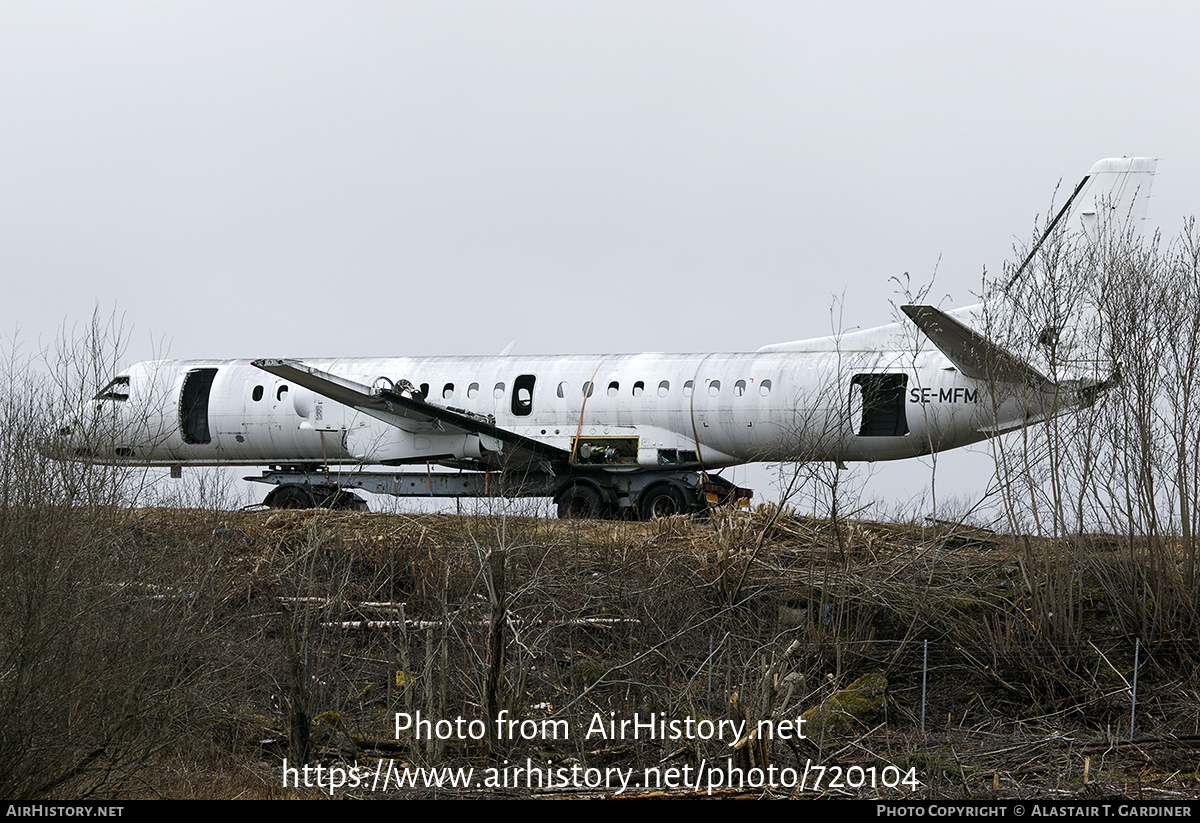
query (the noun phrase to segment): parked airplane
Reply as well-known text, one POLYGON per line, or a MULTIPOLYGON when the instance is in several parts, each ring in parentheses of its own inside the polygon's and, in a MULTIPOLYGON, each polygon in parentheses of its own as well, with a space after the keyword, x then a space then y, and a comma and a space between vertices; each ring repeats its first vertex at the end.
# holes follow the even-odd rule
POLYGON ((951 313, 929 305, 902 306, 909 321, 838 336, 769 345, 753 353, 647 354, 160 361, 138 363, 116 377, 94 397, 90 425, 80 419, 60 429, 56 456, 154 466, 258 465, 272 467, 256 480, 277 485, 264 502, 273 506, 361 505, 347 488, 404 495, 524 494, 554 497, 561 517, 639 514, 646 517, 693 510, 717 499, 749 496, 715 474, 718 469, 755 461, 859 461, 896 460, 964 446, 1087 403, 1114 382, 1112 365, 1051 357, 1047 348, 1067 352, 1071 319, 1031 317, 1018 296, 1039 246, 1059 230, 1095 231, 1111 214, 1141 229, 1155 166, 1153 159, 1125 158, 1096 162, 1026 260, 993 300, 951 313), (984 333, 1000 317, 1014 318, 1026 334, 1043 344, 1026 349, 984 333), (422 465, 422 472, 364 471, 364 466, 393 467, 422 465), (462 473, 430 472, 430 465, 460 469, 462 473))

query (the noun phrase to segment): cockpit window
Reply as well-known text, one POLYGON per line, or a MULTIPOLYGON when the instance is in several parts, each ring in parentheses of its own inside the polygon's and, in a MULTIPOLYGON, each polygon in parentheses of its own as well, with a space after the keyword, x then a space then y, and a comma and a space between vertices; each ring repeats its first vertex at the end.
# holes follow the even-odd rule
POLYGON ((122 375, 116 377, 99 392, 95 395, 94 400, 128 401, 129 397, 129 389, 130 379, 128 375, 122 375))

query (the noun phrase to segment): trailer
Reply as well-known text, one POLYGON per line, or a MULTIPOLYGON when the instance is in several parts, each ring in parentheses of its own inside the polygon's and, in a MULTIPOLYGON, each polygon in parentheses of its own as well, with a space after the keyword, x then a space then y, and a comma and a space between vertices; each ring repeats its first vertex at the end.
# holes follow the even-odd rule
POLYGON ((688 471, 643 473, 583 472, 564 477, 544 472, 515 473, 471 471, 338 471, 311 465, 270 467, 260 475, 246 476, 245 480, 274 486, 262 503, 271 508, 327 508, 366 511, 368 503, 354 491, 399 497, 442 498, 553 498, 559 519, 649 519, 677 514, 698 513, 719 505, 748 505, 754 494, 717 475, 688 471))

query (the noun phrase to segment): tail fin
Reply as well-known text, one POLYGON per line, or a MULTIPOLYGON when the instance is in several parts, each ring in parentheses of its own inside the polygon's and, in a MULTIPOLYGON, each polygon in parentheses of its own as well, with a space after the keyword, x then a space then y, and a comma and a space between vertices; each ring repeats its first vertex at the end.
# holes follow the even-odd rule
POLYGON ((1132 230, 1140 231, 1146 217, 1157 158, 1112 158, 1098 161, 1088 173, 1086 187, 1081 193, 1081 203, 1077 217, 1078 226, 1088 231, 1095 231, 1098 227, 1098 209, 1109 208, 1111 216, 1132 230))
POLYGON ((987 361, 992 379, 1031 384, 1089 387, 1091 401, 1102 390, 1117 383, 1119 368, 1110 351, 1108 330, 1113 311, 1111 285, 1105 281, 1117 272, 1139 264, 1135 246, 1141 237, 1157 161, 1153 158, 1115 158, 1096 161, 1011 274, 998 282, 981 304, 946 313, 948 320, 961 322, 967 331, 956 329, 925 307, 903 307, 905 312, 952 361, 978 372, 980 362, 987 361), (1002 350, 998 352, 966 336, 969 331, 1002 350), (959 363, 964 352, 974 353, 975 363, 959 363))
POLYGON ((1105 159, 1097 161, 1077 186, 1018 268, 1002 287, 1006 294, 1028 269, 1030 264, 1047 239, 1061 228, 1067 231, 1080 231, 1093 237, 1102 230, 1113 230, 1135 233, 1141 232, 1147 212, 1157 158, 1126 158, 1105 159))

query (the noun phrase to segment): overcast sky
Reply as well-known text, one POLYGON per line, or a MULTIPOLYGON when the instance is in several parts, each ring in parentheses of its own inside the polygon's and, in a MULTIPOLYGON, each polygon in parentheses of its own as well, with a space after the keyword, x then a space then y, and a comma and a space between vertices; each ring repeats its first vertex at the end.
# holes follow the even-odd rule
MULTIPOLYGON (((896 276, 908 272, 948 306, 971 304, 984 269, 996 272, 1049 206, 1057 181, 1071 188, 1097 158, 1127 154, 1160 157, 1149 219, 1172 234, 1200 205, 1195 4, 1039 3, 460 3, 146 2, 62 3, 0 1, 0 262, 6 287, 0 329, 33 345, 93 313, 117 311, 131 331, 126 359, 497 353, 516 338, 515 353, 751 350, 768 343, 829 334, 833 298, 844 296, 840 325, 847 329, 891 322, 896 276)), ((912 465, 879 473, 879 494, 902 498, 899 485, 926 471, 912 465)), ((986 477, 987 460, 955 458, 963 479, 986 477)))

